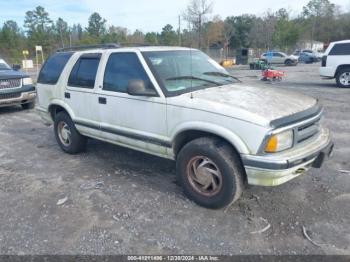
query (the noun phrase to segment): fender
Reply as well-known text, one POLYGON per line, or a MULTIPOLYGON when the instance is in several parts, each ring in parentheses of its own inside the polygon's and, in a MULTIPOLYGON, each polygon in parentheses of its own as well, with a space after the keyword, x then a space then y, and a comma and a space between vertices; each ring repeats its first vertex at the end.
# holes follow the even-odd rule
POLYGON ((233 145, 240 154, 247 154, 251 153, 247 146, 239 136, 228 129, 218 125, 205 122, 196 121, 194 122, 187 122, 183 123, 176 127, 170 135, 171 139, 171 141, 175 141, 176 137, 181 133, 186 131, 190 131, 192 130, 206 132, 216 135, 223 138, 233 145))
POLYGON ((68 113, 69 115, 72 119, 73 120, 75 119, 75 115, 73 111, 71 109, 68 104, 67 104, 62 100, 58 99, 55 99, 51 100, 48 108, 49 110, 51 106, 56 106, 54 105, 60 106, 65 109, 68 113))

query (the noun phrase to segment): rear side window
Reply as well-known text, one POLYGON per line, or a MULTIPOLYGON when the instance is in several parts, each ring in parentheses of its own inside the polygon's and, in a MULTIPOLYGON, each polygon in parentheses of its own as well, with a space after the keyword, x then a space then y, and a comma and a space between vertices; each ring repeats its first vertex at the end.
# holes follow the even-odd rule
POLYGON ((129 81, 134 80, 143 80, 145 84, 146 88, 154 88, 150 81, 143 67, 135 53, 112 53, 109 58, 106 66, 103 85, 103 89, 109 91, 119 92, 126 93, 129 81))
POLYGON ((38 83, 46 84, 50 84, 52 85, 56 84, 65 66, 72 55, 74 53, 71 52, 67 53, 57 53, 52 55, 47 59, 40 72, 38 79, 38 83))
POLYGON ((333 48, 331 50, 329 54, 330 55, 350 55, 350 43, 344 43, 340 44, 335 44, 333 48))
POLYGON ((74 66, 71 72, 68 80, 68 84, 69 86, 85 88, 94 88, 97 71, 100 60, 101 54, 83 54, 78 60, 74 66))

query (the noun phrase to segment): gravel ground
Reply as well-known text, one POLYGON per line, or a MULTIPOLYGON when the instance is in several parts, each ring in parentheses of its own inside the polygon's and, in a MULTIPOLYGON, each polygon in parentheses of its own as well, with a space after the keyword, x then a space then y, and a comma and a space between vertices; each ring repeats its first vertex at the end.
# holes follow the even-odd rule
MULTIPOLYGON (((23 111, 18 107, 0 108, 0 254, 199 254, 350 254, 350 173, 343 173, 339 170, 350 170, 350 104, 350 89, 337 89, 333 80, 321 80, 317 73, 318 65, 299 65, 295 67, 283 67, 287 74, 282 82, 273 85, 295 90, 317 97, 325 107, 325 123, 331 129, 336 145, 333 159, 327 162, 322 169, 313 169, 309 173, 281 186, 272 188, 250 186, 236 204, 225 210, 210 210, 202 208, 187 200, 176 182, 174 162, 90 139, 86 153, 74 156, 64 154, 55 142, 52 127, 44 126, 34 111, 23 111), (308 235, 317 245, 304 238, 302 226, 306 228, 308 235), (262 233, 251 234, 264 228, 270 223, 270 228, 262 233), (57 206, 59 200, 65 203, 57 206)), ((268 86, 273 84, 259 81, 260 72, 248 70, 244 67, 235 67, 231 72, 250 85, 268 86)))

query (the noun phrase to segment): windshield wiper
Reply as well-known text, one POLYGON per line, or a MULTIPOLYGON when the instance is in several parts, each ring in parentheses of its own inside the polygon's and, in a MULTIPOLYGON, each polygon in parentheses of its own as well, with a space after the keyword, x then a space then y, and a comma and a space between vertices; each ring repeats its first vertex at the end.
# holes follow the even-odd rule
POLYGON ((196 80, 203 81, 214 84, 218 86, 222 85, 222 84, 215 81, 210 80, 206 79, 193 76, 179 76, 177 77, 173 77, 165 79, 168 80, 196 80))
POLYGON ((242 82, 239 79, 233 76, 232 75, 217 71, 212 71, 210 72, 206 72, 202 73, 205 75, 220 76, 230 78, 231 78, 239 82, 242 82))

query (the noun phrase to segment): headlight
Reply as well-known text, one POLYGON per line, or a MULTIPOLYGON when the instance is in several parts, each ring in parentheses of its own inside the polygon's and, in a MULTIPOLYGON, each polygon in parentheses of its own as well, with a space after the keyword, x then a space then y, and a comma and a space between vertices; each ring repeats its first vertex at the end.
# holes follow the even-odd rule
POLYGON ((29 77, 25 78, 23 78, 23 85, 32 85, 33 83, 32 79, 29 77))
POLYGON ((270 153, 278 152, 291 148, 293 145, 293 130, 290 130, 271 135, 267 141, 265 148, 265 152, 270 153))

